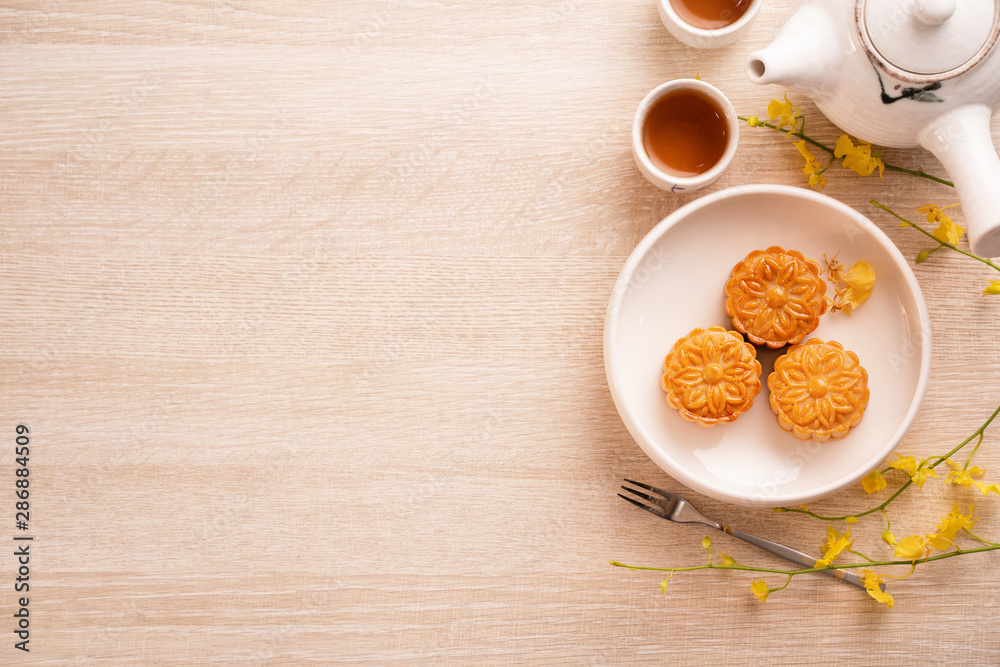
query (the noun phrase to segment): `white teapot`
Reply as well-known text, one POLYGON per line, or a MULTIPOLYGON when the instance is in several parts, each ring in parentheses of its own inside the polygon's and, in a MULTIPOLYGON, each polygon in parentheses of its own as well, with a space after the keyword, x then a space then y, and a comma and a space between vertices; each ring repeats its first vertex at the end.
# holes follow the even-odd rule
POLYGON ((972 252, 989 257, 1000 256, 1000 160, 993 146, 990 123, 992 113, 1000 106, 1000 0, 801 0, 797 10, 770 45, 746 58, 746 72, 751 81, 761 84, 776 83, 808 95, 835 125, 864 141, 887 147, 925 147, 941 161, 953 180, 964 211, 972 252))

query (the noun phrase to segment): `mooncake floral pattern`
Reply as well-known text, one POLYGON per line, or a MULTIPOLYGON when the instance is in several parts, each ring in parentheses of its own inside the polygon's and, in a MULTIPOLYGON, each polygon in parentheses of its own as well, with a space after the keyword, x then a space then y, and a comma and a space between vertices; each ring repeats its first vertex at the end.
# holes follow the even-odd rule
POLYGON ((683 418, 707 427, 720 423, 731 422, 752 406, 754 398, 761 389, 761 364, 757 361, 755 348, 744 340, 740 333, 716 326, 706 329, 696 328, 687 336, 678 340, 664 361, 660 387, 666 394, 667 403, 678 411, 683 418))
POLYGON ((841 344, 833 341, 825 342, 819 339, 812 339, 804 343, 792 346, 787 353, 777 359, 767 381, 770 392, 770 405, 781 427, 792 432, 800 439, 812 439, 820 442, 844 436, 862 420, 869 399, 868 376, 855 353, 845 350, 841 344))
POLYGON ((732 276, 726 284, 726 313, 733 318, 734 327, 745 334, 754 344, 777 348, 786 344, 799 342, 819 325, 819 317, 827 311, 829 304, 825 296, 826 285, 821 276, 821 268, 817 263, 804 257, 800 252, 773 246, 765 250, 755 250, 734 267, 732 276))

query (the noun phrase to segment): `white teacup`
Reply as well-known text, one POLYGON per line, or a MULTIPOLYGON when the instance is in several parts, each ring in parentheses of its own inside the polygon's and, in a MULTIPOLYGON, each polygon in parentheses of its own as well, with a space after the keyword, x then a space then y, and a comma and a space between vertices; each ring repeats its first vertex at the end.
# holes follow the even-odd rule
POLYGON ((753 0, 742 16, 734 22, 721 28, 713 29, 699 28, 683 20, 677 12, 673 4, 674 0, 658 0, 658 9, 661 20, 667 29, 676 39, 689 46, 700 49, 710 49, 722 47, 733 43, 746 31, 760 10, 763 0, 753 0))
POLYGON ((661 85, 651 91, 641 102, 634 117, 632 129, 632 151, 634 160, 641 173, 654 185, 674 193, 699 190, 712 184, 725 172, 735 155, 739 136, 739 123, 734 107, 727 97, 712 85, 696 79, 677 79, 661 85), (694 90, 703 94, 717 104, 724 114, 727 128, 727 141, 723 153, 716 163, 704 172, 691 176, 680 176, 666 172, 655 165, 647 152, 643 136, 645 122, 651 110, 659 100, 669 93, 685 89, 694 90))

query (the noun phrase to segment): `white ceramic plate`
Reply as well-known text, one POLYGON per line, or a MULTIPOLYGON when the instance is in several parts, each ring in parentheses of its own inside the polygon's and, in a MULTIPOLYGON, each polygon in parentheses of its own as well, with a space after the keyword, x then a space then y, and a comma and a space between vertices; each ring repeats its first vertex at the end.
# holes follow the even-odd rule
POLYGON ((930 367, 930 330, 925 302, 911 269, 891 240, 863 215, 832 198, 802 188, 754 184, 719 191, 684 206, 662 221, 644 238, 627 261, 614 288, 605 323, 604 350, 607 377, 615 404, 628 430, 651 459, 677 480, 706 495, 738 504, 774 507, 799 504, 827 496, 859 481, 891 453, 913 421, 925 391, 930 367), (724 309, 724 286, 735 264, 751 251, 775 245, 798 250, 817 261, 839 252, 839 260, 848 268, 862 258, 875 266, 876 280, 872 297, 850 317, 843 313, 827 313, 810 337, 837 341, 856 353, 869 374, 870 400, 863 421, 844 438, 821 443, 799 440, 779 427, 769 407, 766 378, 781 351, 757 350, 764 369, 761 391, 750 410, 733 423, 704 428, 684 420, 668 406, 659 385, 662 361, 677 340, 697 327, 733 326, 724 309))

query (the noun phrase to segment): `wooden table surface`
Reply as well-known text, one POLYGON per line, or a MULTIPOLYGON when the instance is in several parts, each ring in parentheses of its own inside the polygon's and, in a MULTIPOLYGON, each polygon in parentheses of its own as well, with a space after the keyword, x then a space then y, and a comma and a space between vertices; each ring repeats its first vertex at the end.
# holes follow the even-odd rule
MULTIPOLYGON (((793 11, 793 0, 769 0, 748 34, 733 46, 705 53, 682 46, 664 30, 652 0, 484 0, 468 3, 421 0, 0 0, 0 293, 3 351, 0 422, 0 497, 7 541, 14 531, 15 426, 31 428, 30 654, 14 650, 14 541, 0 559, 0 663, 64 664, 543 663, 551 664, 999 662, 1000 558, 989 552, 926 565, 892 587, 897 605, 889 611, 855 589, 818 576, 802 576, 762 606, 749 592, 749 574, 729 572, 679 574, 661 596, 658 575, 610 567, 609 558, 648 566, 701 564, 703 530, 661 523, 614 497, 622 476, 651 480, 688 495, 707 513, 803 550, 818 552, 826 527, 806 518, 726 505, 686 490, 650 462, 622 426, 606 386, 601 347, 604 312, 615 277, 632 248, 663 217, 699 195, 669 195, 646 182, 632 163, 628 140, 633 111, 646 92, 665 80, 696 75, 721 87, 742 114, 759 113, 782 89, 752 86, 742 73, 745 54, 767 43, 793 11)), ((900 450, 922 455, 942 452, 977 429, 998 403, 1000 300, 980 296, 991 269, 944 251, 916 268, 933 324, 933 369, 924 406, 900 450)), ((825 192, 869 214, 911 260, 928 242, 865 203, 875 196, 901 211, 955 200, 950 188, 898 173, 864 180, 837 166, 825 192)), ((744 129, 734 165, 711 190, 755 182, 803 185, 800 156, 774 131, 744 129)), ((892 505, 895 534, 930 533, 955 501, 977 501, 980 534, 1000 538, 997 502, 933 480, 892 505)), ((780 568, 782 561, 720 535, 715 542, 742 562, 780 568)), ((859 547, 887 558, 880 518, 855 525, 859 547)), ((872 501, 857 489, 815 505, 829 511, 865 509, 872 501)), ((831 143, 839 133, 803 96, 797 96, 817 137, 831 143)), ((889 150, 887 161, 940 172, 929 153, 889 150)), ((998 435, 989 434, 976 461, 1000 478, 998 435)))

